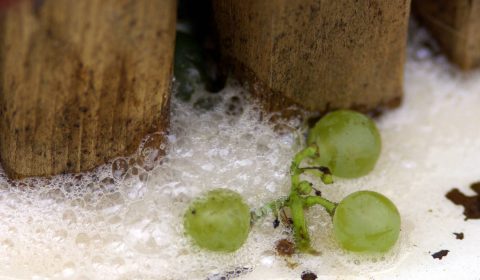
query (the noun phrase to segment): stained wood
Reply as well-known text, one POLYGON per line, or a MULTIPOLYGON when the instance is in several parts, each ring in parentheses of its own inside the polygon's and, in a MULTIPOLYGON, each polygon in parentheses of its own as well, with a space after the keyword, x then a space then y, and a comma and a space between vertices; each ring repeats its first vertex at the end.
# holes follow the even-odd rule
POLYGON ((463 69, 467 70, 480 65, 480 0, 417 0, 412 2, 412 8, 415 13, 420 19, 429 29, 444 51, 451 61, 455 63, 463 69))
POLYGON ((88 170, 113 158, 133 153, 144 136, 149 133, 166 130, 168 126, 169 93, 171 79, 176 17, 176 0, 87 0, 77 1, 23 0, 10 5, 0 16, 0 156, 3 167, 11 177, 42 176, 88 170))
POLYGON ((315 112, 323 112, 337 108, 353 108, 364 112, 384 106, 395 106, 399 104, 403 93, 403 71, 410 0, 374 0, 362 1, 340 0, 334 1, 312 0, 274 0, 268 1, 246 0, 213 0, 213 7, 223 54, 232 67, 234 75, 247 84, 253 93, 268 110, 287 112, 291 104, 315 112))

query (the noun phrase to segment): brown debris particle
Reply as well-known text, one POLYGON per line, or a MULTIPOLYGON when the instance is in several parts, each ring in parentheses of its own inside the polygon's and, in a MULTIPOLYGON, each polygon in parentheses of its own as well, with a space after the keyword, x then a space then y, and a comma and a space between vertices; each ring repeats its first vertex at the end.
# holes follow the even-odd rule
POLYGON ((467 196, 457 189, 458 188, 453 189, 446 194, 446 197, 456 205, 463 205, 464 209, 465 220, 472 219, 480 219, 480 182, 471 184, 471 189, 478 195, 471 196, 467 196))
POLYGON ((293 255, 295 251, 295 244, 287 239, 282 239, 276 242, 276 250, 279 255, 285 256, 289 256, 293 255))
POLYGON ((310 271, 304 271, 303 273, 302 271, 301 278, 303 280, 313 280, 317 279, 317 275, 314 273, 310 271))
POLYGON ((465 239, 464 238, 464 233, 462 232, 458 233, 453 233, 456 237, 456 239, 461 240, 465 239))
POLYGON ((449 253, 449 250, 441 250, 433 254, 432 253, 432 257, 435 259, 439 259, 440 260, 444 257, 449 253))

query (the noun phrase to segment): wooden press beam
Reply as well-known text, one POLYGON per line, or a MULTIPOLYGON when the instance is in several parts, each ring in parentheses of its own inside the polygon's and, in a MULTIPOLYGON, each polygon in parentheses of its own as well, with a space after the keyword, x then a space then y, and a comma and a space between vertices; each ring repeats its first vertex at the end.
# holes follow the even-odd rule
POLYGON ((233 74, 248 84, 253 93, 267 109, 274 111, 284 111, 293 104, 314 112, 323 112, 337 108, 352 108, 363 111, 368 111, 384 106, 397 106, 400 102, 403 90, 403 73, 410 0, 367 0, 363 1, 341 0, 332 1, 320 0, 273 0, 269 1, 247 0, 213 0, 213 7, 220 38, 220 47, 233 68, 233 74))
POLYGON ((71 1, 37 0, 17 0, 1 12, 0 21, 0 157, 3 167, 12 178, 31 176, 42 176, 88 170, 118 156, 130 155, 136 150, 141 139, 148 133, 166 130, 168 126, 169 100, 176 17, 176 0, 93 0, 71 1))
POLYGON ((444 51, 451 61, 455 63, 463 69, 467 70, 480 65, 480 0, 414 0, 412 4, 412 8, 415 13, 420 19, 429 29, 444 51))

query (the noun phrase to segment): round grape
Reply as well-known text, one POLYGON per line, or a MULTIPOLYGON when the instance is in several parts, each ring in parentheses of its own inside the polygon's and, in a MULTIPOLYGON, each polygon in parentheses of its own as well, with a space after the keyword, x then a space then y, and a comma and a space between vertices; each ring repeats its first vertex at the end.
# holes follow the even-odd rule
POLYGON ((350 251, 363 252, 384 252, 391 248, 396 242, 398 238, 400 230, 400 215, 395 205, 386 197, 376 192, 370 191, 358 191, 347 196, 339 203, 335 210, 333 218, 334 236, 340 243, 342 247, 350 251))
POLYGON ((184 226, 187 234, 192 237, 196 244, 203 248, 214 251, 231 252, 240 248, 244 243, 248 236, 250 229, 250 210, 238 193, 227 189, 217 189, 207 193, 204 197, 199 198, 192 202, 185 214, 184 219, 184 226))
POLYGON ((334 176, 346 178, 356 178, 368 174, 374 167, 379 157, 381 149, 381 140, 380 135, 373 121, 366 116, 360 113, 348 110, 338 110, 328 114, 318 121, 315 126, 310 132, 307 140, 308 144, 317 144, 320 153, 320 157, 315 163, 329 168, 334 176))

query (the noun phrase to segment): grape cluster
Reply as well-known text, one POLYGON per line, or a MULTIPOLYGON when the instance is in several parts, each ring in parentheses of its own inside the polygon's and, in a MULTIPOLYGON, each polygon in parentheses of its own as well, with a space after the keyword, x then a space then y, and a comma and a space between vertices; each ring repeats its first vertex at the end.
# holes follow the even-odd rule
POLYGON ((399 236, 400 228, 400 214, 391 200, 379 193, 371 191, 360 191, 352 193, 338 203, 329 201, 313 188, 313 184, 302 179, 301 174, 310 173, 319 176, 324 184, 333 184, 332 176, 351 178, 362 176, 368 173, 373 169, 380 154, 381 144, 380 136, 374 122, 366 116, 356 112, 345 110, 331 112, 322 118, 309 133, 308 142, 309 146, 297 153, 292 161, 290 172, 291 178, 291 189, 288 197, 276 200, 256 211, 251 212, 239 194, 226 189, 217 189, 194 201, 185 213, 184 222, 186 233, 201 247, 215 251, 232 252, 241 247, 248 236, 251 224, 268 212, 273 212, 277 217, 279 210, 286 207, 290 209, 295 244, 298 252, 313 252, 304 211, 315 205, 321 205, 332 217, 334 236, 344 249, 357 252, 385 252, 395 244, 399 236))

